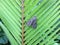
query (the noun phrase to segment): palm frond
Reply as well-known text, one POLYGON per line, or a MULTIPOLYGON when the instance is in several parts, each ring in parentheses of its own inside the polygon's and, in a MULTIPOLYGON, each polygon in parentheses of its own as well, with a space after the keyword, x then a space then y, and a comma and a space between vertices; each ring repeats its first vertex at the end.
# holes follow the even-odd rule
POLYGON ((0 0, 0 4, 1 8, 0 8, 2 12, 1 15, 2 22, 5 24, 1 24, 1 26, 3 29, 5 33, 8 33, 6 34, 12 45, 16 45, 14 44, 19 45, 20 44, 21 45, 21 40, 22 42, 21 37, 22 36, 21 33, 22 33, 21 28, 21 22, 22 24, 20 17, 21 19, 21 9, 19 5, 20 1, 19 3, 19 0, 18 1, 14 0, 16 1, 12 0, 0 0))
POLYGON ((54 41, 55 38, 56 40, 57 34, 56 34, 59 30, 60 32, 60 29, 56 27, 59 25, 60 25, 58 21, 56 20, 59 20, 60 16, 59 17, 60 13, 59 15, 60 11, 59 10, 60 6, 59 5, 60 1, 56 0, 32 0, 34 1, 30 0, 32 1, 25 0, 25 15, 26 17, 25 21, 28 21, 31 17, 36 16, 37 18, 37 27, 38 28, 34 29, 30 27, 26 26, 25 31, 25 37, 24 41, 25 39, 25 44, 30 45, 45 45, 43 44, 48 45, 53 45, 54 41), (55 29, 56 28, 58 29, 55 29), (56 31, 56 32, 55 33, 55 31, 56 31))
POLYGON ((23 41, 24 45, 54 45, 54 43, 56 43, 54 40, 60 36, 60 7, 59 3, 60 5, 60 0, 0 0, 0 26, 3 30, 5 33, 11 44, 12 45, 23 45, 22 43, 23 41), (27 23, 32 17, 36 16, 37 18, 37 28, 35 28, 35 29, 30 26, 27 26, 26 22, 27 23), (25 28, 23 26, 24 24, 25 28), (24 29, 25 30, 22 29, 23 27, 24 29), (23 23, 24 22, 26 23, 23 23))

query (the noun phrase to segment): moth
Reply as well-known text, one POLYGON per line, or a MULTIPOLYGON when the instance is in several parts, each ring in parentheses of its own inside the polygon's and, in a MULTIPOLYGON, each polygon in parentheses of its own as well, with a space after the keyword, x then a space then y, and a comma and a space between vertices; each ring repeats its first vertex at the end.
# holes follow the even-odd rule
POLYGON ((27 22, 27 26, 32 26, 34 29, 37 28, 37 19, 35 15, 34 17, 33 17, 27 22))

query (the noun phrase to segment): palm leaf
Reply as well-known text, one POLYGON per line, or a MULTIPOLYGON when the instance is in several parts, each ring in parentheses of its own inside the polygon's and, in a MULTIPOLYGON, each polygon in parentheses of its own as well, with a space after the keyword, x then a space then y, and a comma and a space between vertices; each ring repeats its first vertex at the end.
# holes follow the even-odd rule
POLYGON ((1 21, 0 21, 0 25, 3 30, 5 33, 11 44, 12 45, 54 45, 54 43, 56 43, 54 40, 59 37, 60 34, 58 33, 60 30, 60 7, 59 3, 60 5, 60 0, 0 0, 0 20, 3 20, 1 21), (36 16, 37 18, 37 28, 35 29, 31 27, 26 25, 26 24, 30 18, 31 19, 32 17, 36 16), (25 18, 25 19, 22 18, 26 17, 25 18), (23 27, 24 25, 25 27, 26 28, 23 27))
POLYGON ((20 15, 21 11, 20 6, 18 6, 20 2, 19 1, 9 0, 11 1, 7 0, 0 0, 1 6, 0 10, 1 8, 2 10, 0 12, 2 11, 4 13, 1 13, 1 18, 4 24, 2 25, 2 29, 3 28, 5 33, 10 34, 7 36, 11 43, 11 45, 16 45, 14 44, 18 45, 21 44, 21 40, 22 42, 21 37, 21 18, 20 20, 21 16, 21 13, 20 15), (13 1, 14 1, 14 2, 13 3, 13 1), (18 5, 17 6, 17 4, 18 4, 18 5), (6 28, 7 29, 5 29, 5 28, 6 28), (6 33, 5 31, 6 30, 6 33), (10 40, 10 38, 11 38, 11 39, 10 40))

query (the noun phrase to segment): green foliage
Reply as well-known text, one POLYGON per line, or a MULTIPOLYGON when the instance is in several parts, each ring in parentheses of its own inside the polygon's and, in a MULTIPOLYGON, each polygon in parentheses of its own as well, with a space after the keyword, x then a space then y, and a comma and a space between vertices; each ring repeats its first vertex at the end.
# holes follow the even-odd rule
MULTIPOLYGON (((48 45, 53 45, 57 42, 53 40, 57 39, 60 35, 59 32, 60 34, 59 30, 60 32, 60 7, 59 3, 60 5, 60 0, 24 0, 24 11, 25 21, 24 19, 25 23, 25 27, 24 31, 25 29, 24 38, 25 36, 24 41, 25 45, 45 45, 43 44, 48 45), (27 21, 33 17, 34 16, 38 17, 37 18, 37 27, 38 28, 34 29, 33 28, 29 26, 29 27, 26 25, 27 21)), ((23 0, 0 0, 0 17, 1 21, 0 19, 0 25, 3 30, 5 33, 11 44, 12 45, 22 45, 22 28, 21 30, 22 27, 22 23, 21 25, 22 21, 21 19, 22 17, 22 10, 21 9, 22 5, 21 1, 23 0)))

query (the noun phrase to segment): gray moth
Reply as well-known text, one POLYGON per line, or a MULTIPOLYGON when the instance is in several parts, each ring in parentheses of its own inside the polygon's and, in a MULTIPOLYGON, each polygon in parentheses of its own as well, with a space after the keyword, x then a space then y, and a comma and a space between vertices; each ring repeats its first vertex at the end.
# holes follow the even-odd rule
POLYGON ((35 15, 34 17, 33 17, 27 22, 27 26, 31 26, 35 29, 37 26, 37 19, 35 15))

